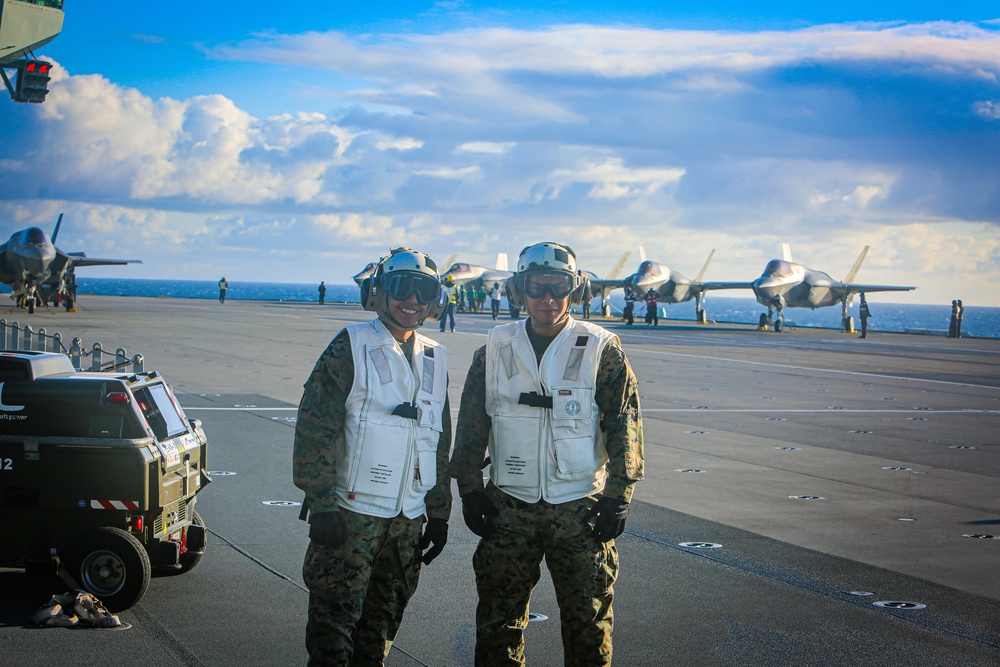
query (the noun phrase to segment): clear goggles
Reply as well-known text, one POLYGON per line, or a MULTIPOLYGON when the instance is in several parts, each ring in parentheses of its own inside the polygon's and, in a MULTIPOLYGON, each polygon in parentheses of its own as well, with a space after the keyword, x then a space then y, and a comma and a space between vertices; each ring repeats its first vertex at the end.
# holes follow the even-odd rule
POLYGON ((574 277, 564 272, 532 272, 523 276, 521 280, 521 288, 525 295, 534 299, 542 298, 547 291, 555 299, 565 298, 571 294, 576 286, 574 277))
POLYGON ((440 298, 441 290, 441 285, 435 277, 429 275, 410 272, 395 272, 382 275, 382 285, 387 295, 398 301, 407 301, 411 295, 415 294, 418 302, 423 305, 435 302, 440 298))

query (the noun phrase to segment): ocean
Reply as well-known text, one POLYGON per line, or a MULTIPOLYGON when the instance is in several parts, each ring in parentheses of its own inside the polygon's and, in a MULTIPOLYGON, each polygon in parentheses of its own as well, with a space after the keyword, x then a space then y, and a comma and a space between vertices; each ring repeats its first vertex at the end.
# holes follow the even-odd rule
MULTIPOLYGON (((86 294, 103 295, 208 299, 218 300, 217 281, 92 278, 77 277, 80 306, 86 306, 86 294)), ((899 304, 879 301, 879 293, 868 296, 872 315, 869 320, 869 329, 873 331, 900 332, 917 329, 947 331, 950 318, 950 305, 899 304)), ((287 302, 316 302, 318 284, 309 284, 230 281, 226 300, 257 300, 287 302)), ((764 308, 752 298, 726 297, 713 293, 704 301, 709 320, 717 322, 757 324, 764 308)), ((1000 338, 1000 308, 969 306, 965 310, 963 334, 971 337, 1000 338)), ((786 310, 786 326, 814 327, 838 329, 840 325, 840 307, 828 307, 815 310, 792 308, 786 310)), ((359 303, 359 291, 355 285, 327 285, 326 302, 359 303)), ((694 301, 661 307, 661 318, 665 308, 666 317, 672 320, 695 320, 694 301)), ((613 312, 619 314, 624 304, 622 292, 617 291, 610 298, 613 312)), ((640 318, 644 312, 644 306, 636 304, 636 313, 640 318)), ((850 311, 857 321, 857 300, 850 311)), ((5 286, 0 286, 0 292, 11 291, 5 286)), ((598 308, 599 302, 594 301, 594 310, 598 308)))

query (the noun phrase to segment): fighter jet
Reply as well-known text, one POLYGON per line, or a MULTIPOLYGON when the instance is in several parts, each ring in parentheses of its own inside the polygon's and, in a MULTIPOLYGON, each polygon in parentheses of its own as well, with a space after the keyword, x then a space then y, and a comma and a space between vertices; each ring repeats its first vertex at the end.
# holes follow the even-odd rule
POLYGON ((65 253, 54 245, 63 217, 60 213, 51 240, 41 228, 30 227, 14 233, 6 243, 0 245, 0 282, 9 285, 13 288, 12 298, 16 301, 18 307, 27 307, 29 312, 33 314, 36 305, 58 295, 69 312, 76 297, 75 272, 76 267, 103 265, 122 265, 130 263, 141 263, 141 260, 127 260, 88 258, 83 252, 65 253))
POLYGON ((781 331, 784 307, 799 307, 815 309, 840 303, 842 307, 842 327, 849 331, 853 328, 849 319, 848 310, 854 295, 861 292, 898 291, 913 291, 916 287, 859 284, 851 282, 855 277, 870 248, 866 245, 843 282, 835 280, 827 273, 807 268, 792 261, 789 244, 782 244, 782 259, 773 259, 766 266, 762 275, 752 283, 752 288, 759 303, 768 308, 768 313, 761 315, 761 327, 773 323, 775 331, 781 331))
POLYGON ((353 276, 353 279, 356 284, 360 286, 364 280, 373 274, 377 266, 377 262, 369 262, 361 271, 353 276))
POLYGON ((642 299, 649 289, 653 289, 657 294, 659 303, 674 304, 688 301, 692 298, 696 300, 697 321, 703 323, 708 320, 703 305, 708 290, 751 288, 751 282, 703 282, 703 278, 714 255, 714 248, 710 253, 697 277, 692 281, 679 272, 655 261, 645 259, 645 250, 640 246, 641 262, 637 271, 623 281, 631 287, 637 299, 642 299))
POLYGON ((490 289, 494 283, 499 283, 502 288, 508 278, 512 276, 513 272, 508 270, 507 253, 499 252, 497 258, 496 267, 491 269, 483 266, 461 262, 451 263, 449 268, 441 275, 442 281, 448 282, 449 277, 454 285, 465 285, 477 288, 484 286, 490 289))

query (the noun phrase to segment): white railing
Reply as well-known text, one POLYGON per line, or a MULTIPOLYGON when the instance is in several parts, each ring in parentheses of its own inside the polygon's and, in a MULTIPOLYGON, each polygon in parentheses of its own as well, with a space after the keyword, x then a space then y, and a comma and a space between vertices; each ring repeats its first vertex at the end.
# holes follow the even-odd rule
POLYGON ((117 348, 113 357, 105 361, 105 352, 100 342, 93 343, 87 350, 79 337, 74 337, 68 349, 63 343, 63 338, 59 332, 49 335, 44 328, 35 331, 28 325, 21 327, 18 322, 7 323, 6 319, 0 319, 0 350, 48 352, 64 353, 69 356, 76 370, 99 371, 111 371, 130 367, 133 372, 142 372, 144 360, 142 354, 136 354, 130 358, 125 348, 117 348), (83 367, 84 360, 89 357, 90 364, 87 368, 83 367))

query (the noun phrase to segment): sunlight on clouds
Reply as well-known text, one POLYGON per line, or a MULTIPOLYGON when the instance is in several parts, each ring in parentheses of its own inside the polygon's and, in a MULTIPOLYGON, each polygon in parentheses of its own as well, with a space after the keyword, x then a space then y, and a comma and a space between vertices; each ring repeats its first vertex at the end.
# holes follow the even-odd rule
POLYGON ((982 118, 989 120, 1000 120, 1000 102, 991 100, 988 100, 975 103, 973 106, 973 111, 982 118))
MULTIPOLYGON (((317 113, 282 114, 259 120, 239 108, 232 100, 220 95, 200 96, 181 101, 165 98, 153 100, 132 89, 122 88, 97 75, 68 76, 61 72, 41 112, 47 136, 46 149, 32 166, 41 171, 55 174, 66 187, 99 196, 140 200, 186 199, 225 204, 258 204, 284 200, 315 205, 339 205, 335 170, 351 161, 346 155, 356 139, 356 134, 317 113)), ((383 135, 382 141, 400 149, 416 147, 422 142, 383 135)))
POLYGON ((408 138, 384 138, 378 140, 375 145, 379 151, 392 150, 405 151, 418 149, 424 146, 424 141, 408 138))
POLYGON ((478 165, 460 168, 441 168, 421 169, 414 172, 416 175, 427 176, 444 179, 451 179, 460 180, 481 175, 481 169, 478 165))
POLYGON ((327 214, 317 215, 312 217, 313 224, 323 229, 334 233, 343 240, 364 242, 370 246, 372 241, 380 243, 389 242, 402 236, 402 232, 394 226, 392 217, 369 214, 350 213, 342 215, 338 214, 327 214))
POLYGON ((851 208, 865 209, 874 198, 885 198, 889 193, 889 188, 878 185, 858 185, 849 194, 844 194, 839 190, 818 194, 812 198, 811 203, 818 207, 828 204, 848 204, 851 208))
POLYGON ((591 163, 574 170, 562 169, 554 171, 552 175, 557 184, 557 191, 564 185, 570 183, 586 183, 593 184, 589 196, 596 199, 607 199, 611 200, 650 194, 669 184, 678 183, 685 173, 685 168, 627 169, 621 158, 612 158, 600 163, 591 163))
POLYGON ((454 150, 457 152, 463 152, 489 154, 497 155, 506 153, 512 149, 516 144, 516 142, 491 142, 479 141, 477 142, 467 142, 460 145, 454 150))

